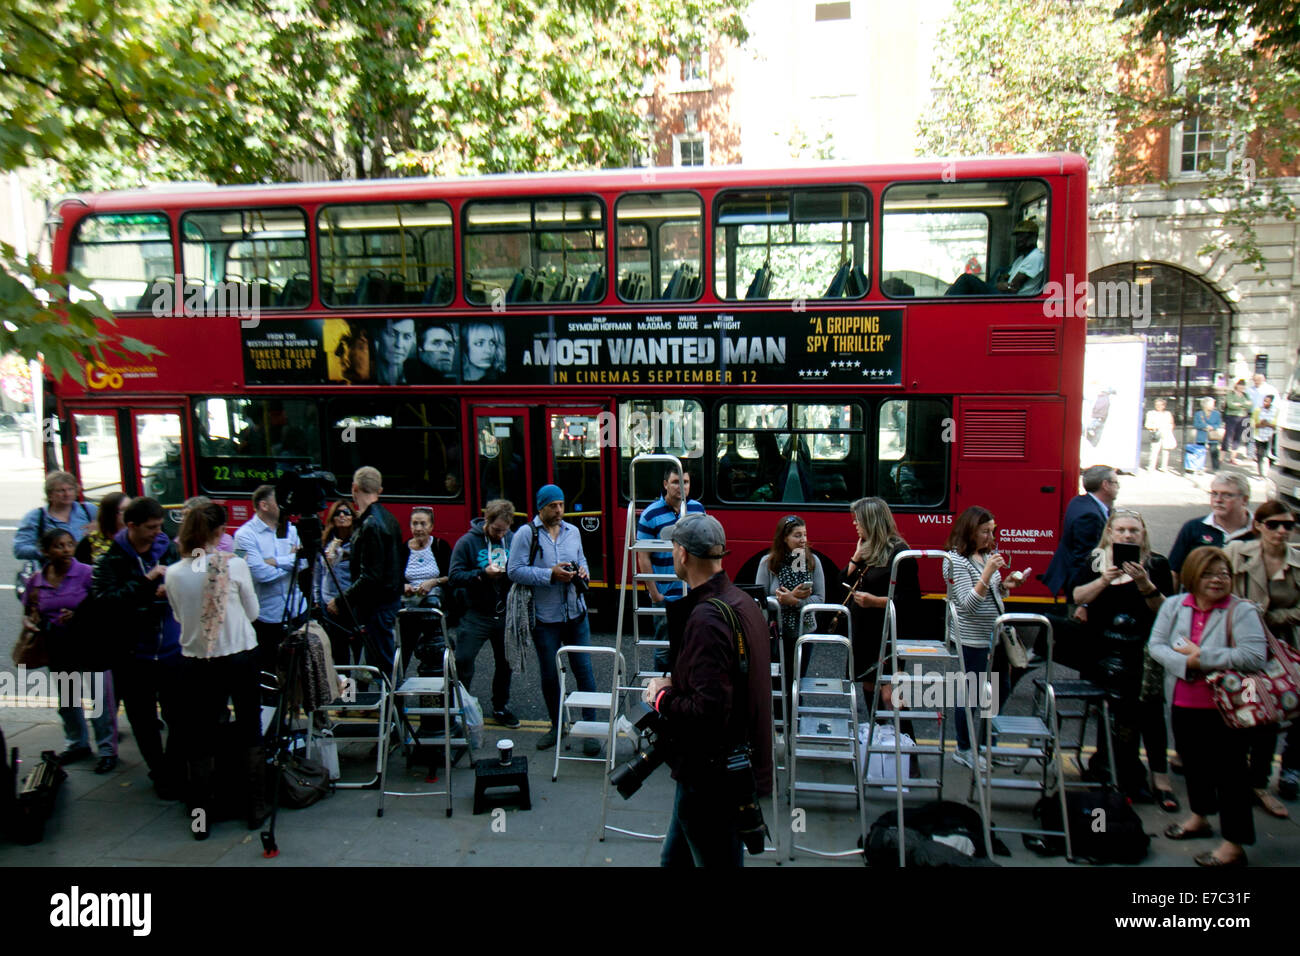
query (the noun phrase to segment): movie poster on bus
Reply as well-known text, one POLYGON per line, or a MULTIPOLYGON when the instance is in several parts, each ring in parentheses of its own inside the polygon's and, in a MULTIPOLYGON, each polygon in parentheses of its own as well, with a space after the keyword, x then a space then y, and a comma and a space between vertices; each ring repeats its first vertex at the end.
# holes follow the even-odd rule
POLYGON ((295 320, 291 321, 266 321, 242 328, 245 378, 247 384, 284 384, 307 385, 320 384, 326 380, 326 365, 322 342, 322 320, 295 320))
POLYGON ((789 384, 896 385, 901 383, 902 310, 838 311, 791 310, 733 313, 561 315, 543 313, 493 314, 471 321, 453 321, 438 316, 270 321, 243 330, 247 384, 422 385, 487 383, 605 385, 789 384))

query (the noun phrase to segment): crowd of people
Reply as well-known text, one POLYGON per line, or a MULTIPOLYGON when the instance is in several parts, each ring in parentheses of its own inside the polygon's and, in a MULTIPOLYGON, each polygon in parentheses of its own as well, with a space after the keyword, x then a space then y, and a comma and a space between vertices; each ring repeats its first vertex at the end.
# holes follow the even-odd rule
MULTIPOLYGON (((366 466, 354 474, 351 498, 329 505, 309 583, 299 580, 301 540, 281 514, 272 485, 253 492, 253 517, 229 534, 225 508, 201 496, 184 503, 177 543, 164 532, 165 510, 152 498, 108 495, 97 506, 81 502, 75 477, 56 471, 46 481, 47 504, 24 517, 14 553, 41 561, 24 600, 30 625, 48 630, 52 667, 104 674, 93 726, 100 774, 116 768, 118 698, 160 795, 201 809, 212 799, 218 742, 234 740, 245 755, 248 824, 256 827, 268 811, 259 777, 267 768, 260 719, 259 672, 273 668, 280 642, 305 620, 310 589, 339 664, 358 661, 393 670, 400 608, 442 607, 460 619, 453 646, 458 673, 468 683, 485 642, 495 657, 491 714, 500 726, 514 727, 507 625, 512 584, 531 589, 534 621, 530 626, 550 728, 537 741, 537 750, 555 747, 561 728, 557 648, 591 645, 586 599, 590 574, 580 532, 565 519, 565 491, 551 483, 537 490, 532 517, 514 531, 515 504, 494 499, 450 549, 435 535, 433 509, 414 508, 407 537, 381 502, 382 475, 366 466), (92 639, 84 621, 115 621, 92 639)), ((1104 776, 1114 761, 1118 788, 1179 814, 1170 772, 1184 773, 1189 812, 1164 832, 1173 840, 1209 837, 1212 815, 1221 817, 1222 843, 1196 860, 1205 866, 1242 865, 1254 835, 1252 804, 1279 818, 1289 811, 1270 789, 1278 729, 1229 730, 1218 713, 1205 675, 1224 666, 1252 672, 1265 666, 1265 629, 1294 646, 1300 621, 1300 549, 1289 542, 1297 517, 1276 500, 1249 511, 1250 482, 1238 473, 1220 472, 1210 486, 1210 514, 1184 524, 1166 556, 1155 551, 1143 515, 1117 506, 1121 483, 1113 468, 1095 465, 1083 474, 1083 493, 1069 503, 1059 546, 1042 580, 1067 602, 1066 614, 1053 618, 1054 658, 1106 688, 1111 697, 1111 755, 1102 733, 1089 775, 1104 776), (1169 762, 1167 727, 1172 726, 1177 761, 1169 762)), ((905 542, 884 499, 863 497, 849 507, 856 543, 840 568, 818 560, 804 518, 790 513, 777 521, 770 550, 759 562, 754 583, 776 601, 787 668, 806 604, 841 603, 851 610, 854 678, 889 707, 889 674, 878 672, 891 569, 905 542)), ((727 626, 750 616, 749 603, 695 628, 705 592, 719 608, 734 596, 721 568, 726 533, 689 495, 690 476, 673 465, 663 473, 663 495, 641 514, 637 538, 672 541, 671 559, 645 550, 638 555, 667 645, 661 667, 672 675, 647 689, 647 702, 701 717, 685 688, 682 661, 715 679, 716 659, 694 658, 683 632, 729 647, 727 626)), ((998 549, 996 517, 974 505, 955 517, 946 545, 947 602, 966 671, 983 674, 993 652, 992 631, 1006 599, 1024 580, 998 549)), ((895 632, 904 637, 926 631, 916 562, 905 563, 894 584, 895 632)), ((64 763, 91 757, 89 729, 80 706, 60 708, 66 740, 64 763)), ((1300 747, 1294 727, 1286 734, 1277 793, 1295 800, 1300 782, 1300 747)), ((957 763, 982 770, 978 733, 956 714, 957 763)), ((571 664, 579 690, 596 690, 588 658, 577 654, 571 664)), ((664 861, 689 859, 687 825, 664 861)), ((994 657, 1004 698, 1016 675, 994 657)), ((679 789, 679 811, 699 796, 679 789)), ((762 782, 770 790, 770 740, 762 782)), ((585 752, 598 756, 602 744, 588 739, 585 752)), ((421 632, 414 641, 451 637, 421 632)), ((717 848, 730 858, 738 843, 717 848)))
MULTIPOLYGON (((1262 477, 1276 431, 1279 402, 1279 394, 1262 373, 1255 372, 1248 381, 1245 377, 1237 378, 1223 399, 1221 409, 1213 396, 1200 398, 1191 420, 1194 444, 1204 453, 1204 462, 1194 468, 1195 458, 1189 458, 1188 469, 1209 475, 1217 472, 1222 464, 1255 465, 1258 475, 1262 477)), ((1156 398, 1144 418, 1143 427, 1149 443, 1148 471, 1168 471, 1170 452, 1178 446, 1175 418, 1165 398, 1156 398)))

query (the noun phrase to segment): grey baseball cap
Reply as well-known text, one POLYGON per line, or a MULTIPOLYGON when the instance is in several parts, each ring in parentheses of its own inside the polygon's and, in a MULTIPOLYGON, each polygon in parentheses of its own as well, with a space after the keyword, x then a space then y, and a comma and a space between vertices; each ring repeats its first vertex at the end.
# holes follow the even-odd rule
POLYGON ((700 513, 691 513, 660 531, 659 538, 680 545, 690 554, 704 559, 718 559, 729 553, 726 547, 725 531, 718 520, 708 515, 700 513))

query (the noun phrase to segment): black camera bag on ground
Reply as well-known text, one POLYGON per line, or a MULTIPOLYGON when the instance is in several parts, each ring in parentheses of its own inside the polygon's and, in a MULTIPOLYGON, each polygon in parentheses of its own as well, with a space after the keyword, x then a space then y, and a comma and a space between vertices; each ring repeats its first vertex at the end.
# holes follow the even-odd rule
MULTIPOLYGON (((983 837, 982 821, 978 813, 968 806, 950 801, 937 801, 904 810, 907 861, 909 865, 927 867, 996 865, 989 860, 983 837), (974 844, 974 856, 968 856, 944 844, 935 842, 934 836, 964 835, 974 844)), ((891 810, 881 815, 873 824, 868 835, 863 861, 869 866, 898 867, 898 840, 897 811, 891 810)), ((1010 855, 1006 848, 994 837, 994 852, 1000 855, 1010 855)))
MULTIPOLYGON (((1075 860, 1102 863, 1135 864, 1141 862, 1148 854, 1150 838, 1145 832, 1141 821, 1127 797, 1113 790, 1075 791, 1066 792, 1070 836, 1075 860)), ((1041 798, 1033 809, 1034 819, 1041 821, 1043 829, 1058 830, 1062 829, 1059 796, 1041 798)), ((1023 838, 1025 846, 1041 856, 1057 856, 1066 853, 1064 837, 1045 837, 1026 834, 1023 838)))
MULTIPOLYGON (((21 845, 31 845, 42 841, 47 820, 53 812, 59 788, 68 777, 53 751, 42 751, 40 763, 35 766, 15 791, 17 780, 18 749, 12 750, 12 767, 7 766, 4 773, 0 775, 0 782, 9 781, 5 788, 7 798, 0 803, 0 820, 13 841, 21 845)), ((0 750, 4 740, 0 737, 0 750)))

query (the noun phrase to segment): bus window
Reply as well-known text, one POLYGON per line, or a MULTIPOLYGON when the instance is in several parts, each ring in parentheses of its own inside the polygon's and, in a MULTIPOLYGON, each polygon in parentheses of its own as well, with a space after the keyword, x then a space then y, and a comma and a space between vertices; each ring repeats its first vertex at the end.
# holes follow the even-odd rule
POLYGON ((250 493, 261 484, 273 484, 286 469, 306 465, 320 465, 321 455, 317 403, 305 400, 210 397, 195 400, 193 408, 199 485, 204 492, 216 495, 250 493))
POLYGON ((329 206, 322 209, 317 222, 322 301, 326 306, 448 305, 454 293, 451 210, 445 202, 329 206))
MULTIPOLYGON (((700 498, 704 477, 699 466, 704 454, 704 413, 700 403, 692 399, 637 399, 620 402, 618 408, 618 446, 620 450, 620 479, 626 500, 629 487, 629 469, 631 460, 635 455, 658 453, 675 455, 692 476, 692 498, 700 498)), ((637 470, 637 490, 638 500, 644 500, 648 490, 657 495, 662 491, 662 464, 653 469, 637 470)))
POLYGON ((305 214, 295 208, 266 208, 190 213, 181 218, 183 264, 186 287, 196 284, 203 286, 207 314, 231 315, 242 314, 255 303, 260 307, 304 308, 311 302, 305 214))
POLYGON ((860 298, 867 293, 869 195, 864 189, 761 190, 723 192, 716 203, 714 290, 719 298, 731 300, 860 298))
MULTIPOLYGON (((88 279, 90 290, 100 295, 111 310, 120 311, 151 308, 155 298, 155 286, 160 282, 168 285, 168 295, 174 292, 174 257, 169 221, 163 214, 134 213, 90 216, 80 222, 70 244, 70 267, 88 279)), ((80 290, 73 289, 73 298, 85 297, 76 295, 80 290)))
POLYGON ((701 200, 694 193, 639 193, 620 197, 615 208, 618 242, 616 253, 617 292, 623 301, 671 301, 696 299, 699 293, 703 268, 703 221, 701 200))
POLYGON ((900 183, 886 189, 883 200, 882 267, 881 291, 888 297, 931 297, 960 294, 1013 294, 1009 289, 999 290, 996 283, 1010 279, 1009 268, 1016 263, 1018 273, 1028 264, 1028 281, 1021 285, 1017 294, 1039 294, 1046 278, 1046 238, 1048 234, 1047 185, 1039 180, 900 183), (1034 245, 1030 247, 1025 219, 1034 222, 1034 245), (1013 229, 1027 235, 1018 240, 1013 229))
POLYGON ((174 505, 182 503, 185 497, 181 458, 181 418, 176 413, 135 413, 135 423, 138 472, 142 494, 155 498, 164 505, 174 505))
POLYGON ((605 293, 605 225, 603 204, 592 196, 499 202, 470 202, 465 205, 465 292, 468 302, 488 305, 601 301, 605 293))
POLYGON ((822 502, 848 503, 864 494, 866 462, 862 406, 855 402, 832 401, 812 404, 767 403, 757 404, 725 403, 719 407, 716 455, 718 497, 727 501, 822 502))
POLYGON ((933 399, 895 399, 884 401, 880 406, 877 418, 877 493, 891 505, 934 507, 943 505, 946 499, 948 458, 953 438, 949 406, 947 402, 933 399))
POLYGON ((462 500, 464 479, 460 447, 460 410, 453 400, 426 397, 397 398, 340 398, 329 402, 327 418, 327 466, 336 476, 340 496, 350 494, 352 476, 356 469, 369 464, 382 472, 385 496, 405 496, 431 499, 462 500))

